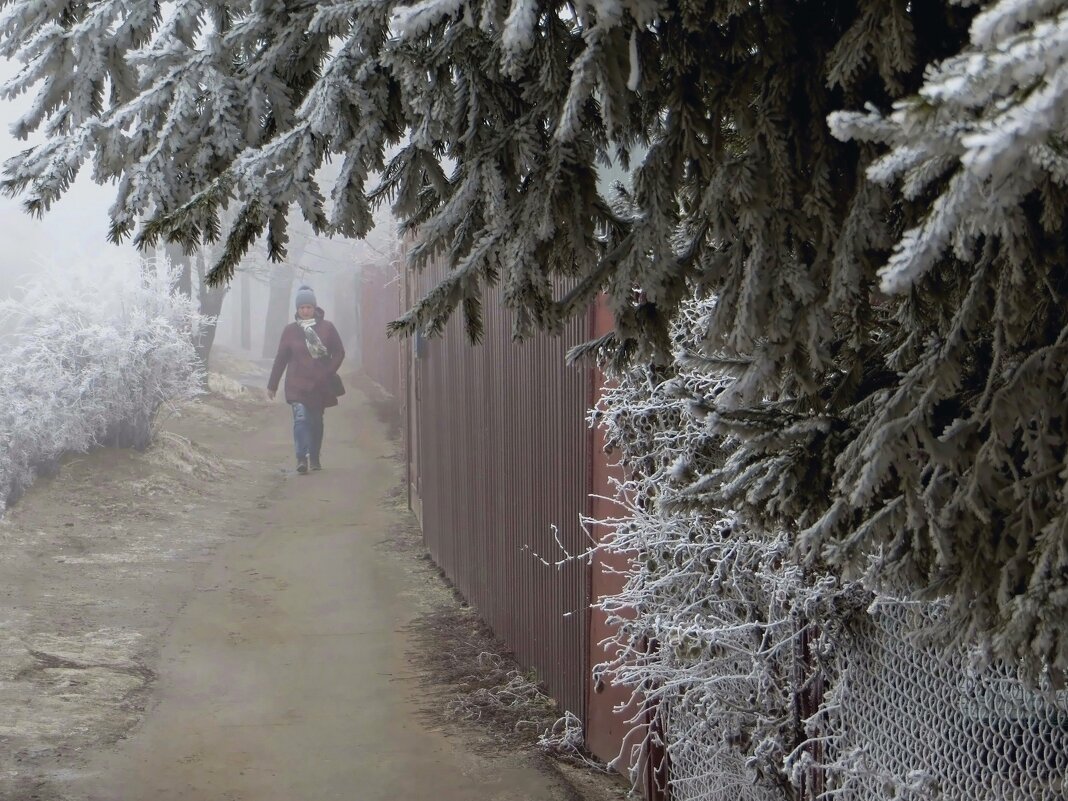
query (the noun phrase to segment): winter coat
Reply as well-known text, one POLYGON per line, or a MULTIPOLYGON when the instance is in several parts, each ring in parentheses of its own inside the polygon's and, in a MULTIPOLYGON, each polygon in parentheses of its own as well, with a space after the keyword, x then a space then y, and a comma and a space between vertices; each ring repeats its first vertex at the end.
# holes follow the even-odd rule
POLYGON ((285 372, 285 399, 287 403, 301 403, 314 408, 325 408, 337 405, 337 398, 330 390, 330 377, 336 373, 344 358, 345 353, 341 339, 334 325, 325 319, 325 312, 320 308, 316 308, 314 329, 329 353, 329 358, 319 359, 312 357, 307 348, 303 329, 297 321, 286 326, 282 333, 268 384, 268 390, 276 391, 283 373, 285 372))

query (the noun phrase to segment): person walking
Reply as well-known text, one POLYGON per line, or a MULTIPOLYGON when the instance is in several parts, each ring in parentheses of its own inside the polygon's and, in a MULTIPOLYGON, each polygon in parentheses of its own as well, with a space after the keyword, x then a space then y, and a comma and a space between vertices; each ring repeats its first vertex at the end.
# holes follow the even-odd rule
POLYGON ((283 373, 285 373, 285 401, 291 405, 293 418, 293 432, 298 474, 321 469, 320 457, 324 430, 324 409, 337 405, 341 387, 337 372, 345 356, 343 344, 335 326, 325 319, 325 313, 317 304, 313 289, 303 284, 296 293, 296 319, 283 330, 267 387, 269 398, 274 399, 283 373))

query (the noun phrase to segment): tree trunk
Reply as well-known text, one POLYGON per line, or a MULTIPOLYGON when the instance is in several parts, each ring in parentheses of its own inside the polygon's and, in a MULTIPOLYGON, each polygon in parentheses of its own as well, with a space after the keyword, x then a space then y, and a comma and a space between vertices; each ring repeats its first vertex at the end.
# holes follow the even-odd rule
POLYGON ((202 328, 194 344, 197 357, 204 371, 204 383, 206 387, 209 365, 209 360, 217 329, 217 322, 224 300, 229 288, 229 284, 222 284, 212 287, 207 286, 205 279, 205 264, 203 254, 198 254, 197 261, 198 293, 200 314, 206 317, 210 317, 211 321, 202 328))
POLYGON ((353 349, 356 360, 363 364, 363 335, 362 306, 363 274, 358 272, 353 274, 351 281, 353 294, 352 306, 353 318, 353 326, 350 340, 354 343, 353 349))
POLYGON ((288 264, 277 264, 272 267, 270 278, 268 304, 266 313, 262 354, 264 358, 273 358, 283 330, 291 315, 291 301, 293 273, 288 264))
POLYGON ((265 333, 262 354, 264 358, 273 358, 283 330, 293 317, 295 311, 292 305, 292 286, 295 275, 291 265, 299 261, 305 249, 303 243, 290 246, 288 259, 283 263, 274 265, 271 271, 268 305, 265 323, 265 333))
POLYGON ((251 280, 247 272, 242 272, 239 279, 240 285, 240 344, 242 349, 247 352, 251 350, 251 280))

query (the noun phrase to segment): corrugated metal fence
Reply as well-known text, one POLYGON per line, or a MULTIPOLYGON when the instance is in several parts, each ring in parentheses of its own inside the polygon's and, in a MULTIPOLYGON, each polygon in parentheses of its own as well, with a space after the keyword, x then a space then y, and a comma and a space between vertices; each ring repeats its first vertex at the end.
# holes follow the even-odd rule
POLYGON ((595 496, 610 496, 609 478, 615 471, 608 465, 599 435, 584 423, 602 381, 600 373, 588 366, 566 366, 566 349, 612 327, 609 312, 599 307, 569 326, 560 338, 542 337, 520 345, 512 341, 510 315, 494 302, 486 302, 484 342, 472 348, 456 318, 440 338, 385 339, 386 310, 395 316, 411 305, 444 275, 439 265, 420 275, 402 273, 399 288, 393 272, 380 270, 365 272, 362 302, 363 364, 370 377, 392 392, 392 366, 400 364, 396 405, 405 442, 410 505, 420 520, 428 549, 436 562, 526 668, 534 668, 556 701, 584 721, 588 746, 605 762, 617 757, 630 726, 616 708, 628 700, 625 689, 592 686, 591 666, 611 655, 597 644, 610 633, 603 614, 590 611, 591 594, 618 590, 619 577, 609 565, 564 557, 583 553, 589 545, 579 523, 584 514, 612 515, 619 511, 595 496))
POLYGON ((358 278, 361 296, 358 304, 359 358, 363 372, 396 399, 402 396, 402 364, 404 357, 402 346, 396 339, 386 339, 387 324, 401 315, 402 285, 398 262, 366 265, 358 278))
MULTIPOLYGON (((565 365, 565 350, 588 337, 585 321, 574 322, 560 338, 541 337, 521 345, 512 341, 510 315, 494 303, 485 303, 485 336, 479 348, 467 345, 459 318, 452 320, 444 336, 419 343, 410 375, 418 443, 418 492, 425 540, 432 557, 524 666, 533 667, 562 707, 585 719, 588 666, 588 569, 583 560, 559 561, 586 548, 579 517, 587 512, 590 437, 584 419, 590 396, 589 370, 565 365)), ((414 298, 422 295, 444 274, 439 266, 413 278, 414 298)))

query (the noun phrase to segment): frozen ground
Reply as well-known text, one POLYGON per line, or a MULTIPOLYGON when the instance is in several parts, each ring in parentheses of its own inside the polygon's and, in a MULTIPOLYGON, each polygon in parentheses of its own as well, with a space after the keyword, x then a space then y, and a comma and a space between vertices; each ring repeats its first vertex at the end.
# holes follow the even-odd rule
POLYGON ((485 736, 425 714, 434 693, 410 659, 410 624, 450 596, 412 549, 391 547, 391 532, 411 525, 394 492, 400 476, 391 441, 363 395, 354 389, 328 417, 323 473, 300 477, 291 471, 288 407, 256 392, 235 393, 232 386, 215 386, 219 391, 168 420, 159 444, 147 453, 100 451, 68 460, 56 478, 39 481, 0 525, 0 801, 318 801, 322 799, 466 801, 471 798, 550 801, 621 798, 620 785, 610 780, 549 770, 545 761, 519 746, 476 747, 485 736))

